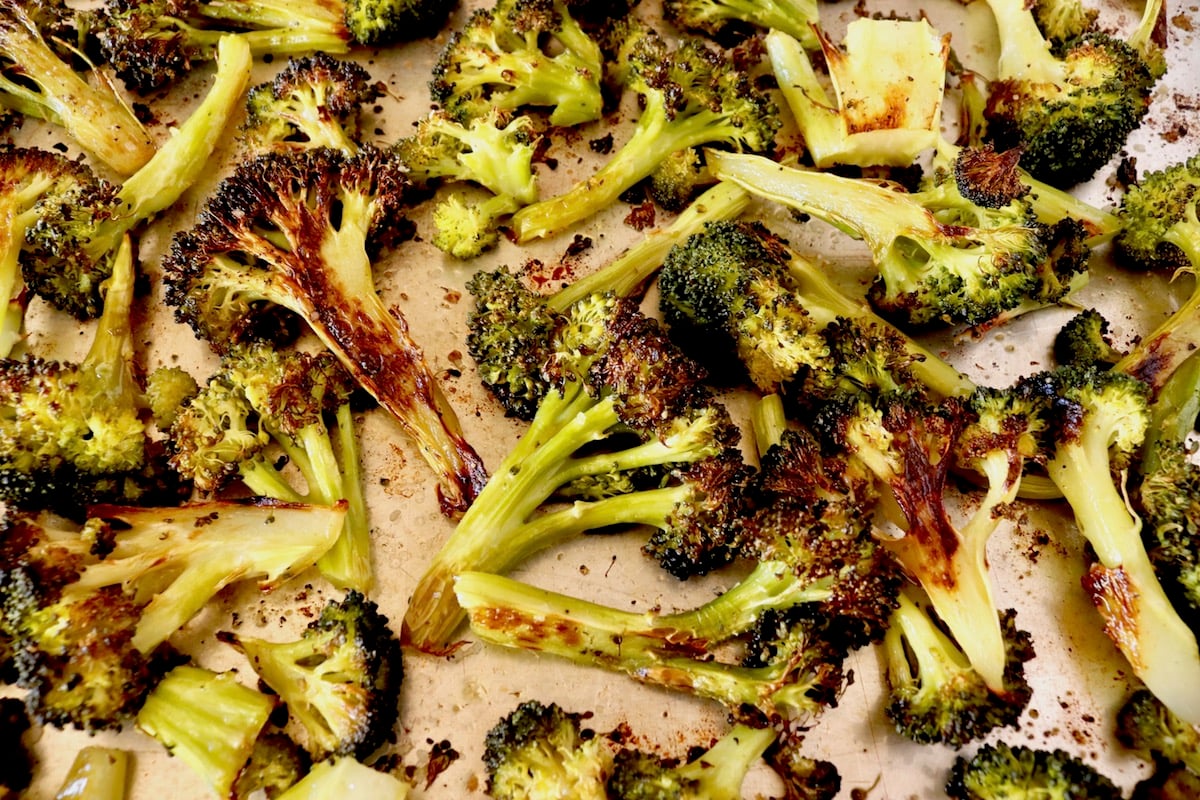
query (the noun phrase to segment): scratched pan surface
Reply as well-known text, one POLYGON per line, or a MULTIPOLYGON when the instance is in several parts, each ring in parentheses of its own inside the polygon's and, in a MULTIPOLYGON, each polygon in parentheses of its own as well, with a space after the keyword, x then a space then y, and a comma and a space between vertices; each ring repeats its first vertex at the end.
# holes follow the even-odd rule
MULTIPOLYGON (((447 659, 406 652, 406 682, 394 752, 404 766, 424 775, 432 753, 449 755, 444 769, 416 786, 415 797, 440 798, 483 797, 482 740, 487 729, 523 698, 557 702, 569 710, 594 712, 591 725, 602 732, 624 723, 642 744, 676 756, 724 731, 725 716, 716 705, 642 686, 623 678, 538 657, 471 644, 447 659)), ((1060 506, 1027 504, 992 537, 989 554, 1001 604, 1018 608, 1020 623, 1034 635, 1038 657, 1028 667, 1034 697, 1018 728, 1002 732, 1008 742, 1062 748, 1083 756, 1127 788, 1145 774, 1145 766, 1122 752, 1112 738, 1112 713, 1129 686, 1124 664, 1099 630, 1099 621, 1078 587, 1082 567, 1080 539, 1060 506)), ((465 350, 465 319, 471 305, 463 284, 476 269, 541 262, 535 272, 559 280, 599 267, 642 235, 623 222, 629 208, 621 205, 553 239, 520 248, 508 242, 473 263, 451 261, 430 244, 427 209, 414 212, 419 236, 382 259, 377 274, 382 297, 404 314, 459 414, 465 433, 489 466, 495 465, 520 434, 522 425, 503 417, 481 388, 465 350), (567 255, 575 234, 589 238, 592 247, 567 255)), ((359 417, 378 578, 375 599, 398 626, 415 582, 454 524, 438 514, 432 479, 412 444, 382 411, 359 417)), ((938 797, 956 753, 947 747, 911 745, 891 731, 883 714, 878 655, 870 649, 852 655, 853 684, 806 737, 806 752, 834 761, 843 775, 843 797, 865 788, 872 798, 938 797)), ((517 574, 538 584, 629 609, 684 607, 700 602, 737 578, 731 573, 681 585, 638 554, 638 535, 588 537, 539 556, 517 574)), ((241 633, 281 639, 298 631, 331 592, 318 576, 306 575, 265 597, 245 588, 229 590, 174 639, 206 667, 239 669, 249 684, 254 674, 214 633, 236 625, 241 633)), ((1193 27, 1200 19, 1195 6, 1167 8, 1170 71, 1156 91, 1151 112, 1126 149, 1141 169, 1164 165, 1196 152, 1200 137, 1200 84, 1193 27)), ((189 800, 208 796, 200 781, 152 740, 133 730, 94 737, 46 729, 36 743, 37 775, 30 797, 51 797, 77 749, 93 741, 135 751, 131 797, 189 800)), ((941 335, 930 343, 977 382, 999 385, 1048 364, 1051 337, 1071 311, 1056 308, 1033 315, 978 339, 941 335)), ((354 54, 390 92, 365 126, 384 142, 403 136, 430 105, 426 81, 446 32, 438 37, 391 50, 354 54)), ((1133 278, 1114 269, 1103 252, 1096 255, 1095 276, 1079 299, 1106 312, 1122 345, 1153 328, 1191 289, 1190 279, 1133 278)), ((994 25, 984 5, 937 0, 928 3, 866 4, 870 11, 924 12, 938 30, 949 33, 961 61, 988 76, 996 49, 994 25)), ((203 380, 215 363, 207 348, 174 322, 156 282, 137 319, 139 357, 149 366, 178 363, 203 380)), ((863 249, 820 223, 801 224, 777 207, 756 203, 749 211, 813 256, 837 255, 828 265, 849 290, 862 292, 870 270, 863 249)), ((141 266, 155 280, 172 231, 193 224, 204 197, 240 152, 230 133, 205 181, 148 229, 141 239, 141 266)), ((551 146, 557 169, 541 169, 543 197, 565 187, 595 167, 587 141, 611 132, 619 146, 629 118, 619 113, 551 146)), ((92 333, 36 305, 30 319, 30 348, 42 354, 79 355, 92 333)), ((162 121, 181 120, 206 87, 209 74, 201 70, 156 103, 162 121)), ((1142 9, 1123 0, 1107 0, 1100 17, 1106 26, 1128 32, 1142 9)), ((823 21, 835 41, 860 7, 823 5, 823 21)), ((1117 196, 1106 181, 1116 162, 1078 193, 1095 204, 1110 205, 1117 196)), ((779 789, 765 770, 755 770, 746 786, 746 797, 768 796, 779 789)), ((28 125, 16 135, 20 142, 54 143, 59 138, 42 126, 28 125)), ((255 80, 266 80, 280 65, 257 64, 255 80)), ((729 397, 735 415, 745 414, 745 397, 729 397)), ((638 12, 653 15, 658 4, 645 0, 638 12)), ((448 27, 463 22, 469 6, 461 7, 448 27)))

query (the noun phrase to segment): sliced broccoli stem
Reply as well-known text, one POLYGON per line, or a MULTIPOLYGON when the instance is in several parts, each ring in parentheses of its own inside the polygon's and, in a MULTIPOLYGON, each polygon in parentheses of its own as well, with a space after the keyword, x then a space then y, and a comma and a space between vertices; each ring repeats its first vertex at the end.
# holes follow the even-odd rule
POLYGON ((1016 80, 1035 84, 1062 85, 1065 79, 1066 72, 1064 64, 1051 53, 1050 44, 1043 36, 1031 9, 1021 0, 987 0, 987 4, 993 13, 999 34, 1001 47, 998 64, 998 78, 1002 80, 1016 80))
POLYGON ((661 160, 661 154, 712 143, 737 139, 738 126, 720 113, 706 110, 671 118, 664 106, 664 99, 655 92, 645 94, 646 104, 628 141, 594 174, 561 195, 526 206, 513 216, 511 223, 518 242, 522 243, 556 234, 614 204, 622 193, 652 173, 661 160))
POLYGON ((91 745, 81 748, 75 757, 63 780, 54 800, 124 800, 127 792, 127 777, 130 760, 129 751, 113 747, 91 745))
POLYGON ((1143 475, 1152 475, 1161 468, 1161 451, 1164 446, 1184 445, 1195 428, 1200 412, 1200 356, 1194 353, 1185 359, 1164 384, 1150 407, 1151 415, 1146 438, 1143 442, 1138 472, 1143 475))
POLYGON ((342 12, 342 3, 330 3, 305 0, 208 0, 198 5, 198 11, 206 18, 236 23, 240 27, 263 29, 297 29, 335 35, 346 41, 351 37, 342 12))
POLYGON ((819 48, 819 41, 810 33, 809 42, 805 43, 777 28, 764 37, 768 56, 777 78, 782 96, 803 131, 806 147, 811 152, 828 152, 836 149, 844 135, 841 117, 835 102, 831 101, 815 72, 805 49, 819 48))
POLYGON ((88 396, 93 398, 97 407, 134 408, 140 400, 140 391, 133 372, 133 339, 131 323, 131 313, 134 296, 134 270, 133 243, 127 234, 119 242, 112 264, 112 272, 104 285, 104 304, 97 331, 89 350, 80 365, 80 374, 89 384, 88 396))
POLYGON ((336 411, 338 449, 340 454, 341 478, 341 495, 348 503, 346 520, 341 534, 333 547, 318 560, 318 568, 334 585, 347 589, 356 589, 365 594, 369 593, 374 584, 369 513, 364 494, 361 464, 361 453, 350 404, 342 404, 336 411))
POLYGON ((1164 4, 1163 0, 1148 0, 1145 5, 1142 16, 1135 30, 1127 40, 1128 44, 1142 55, 1142 60, 1148 63, 1152 61, 1154 44, 1152 40, 1154 31, 1164 4))
POLYGON ((972 665, 953 640, 940 630, 906 593, 901 591, 883 642, 888 680, 894 687, 910 687, 917 683, 929 687, 944 686, 952 683, 954 673, 969 671, 972 665))
POLYGON ((634 295, 659 268, 669 250, 692 235, 701 231, 707 222, 737 218, 748 206, 750 201, 749 193, 732 183, 718 183, 699 196, 666 228, 651 232, 644 240, 633 246, 608 265, 570 284, 546 299, 546 306, 560 313, 582 298, 597 292, 612 291, 619 297, 634 295))
POLYGON ((1097 411, 1086 415, 1085 429, 1073 442, 1059 443, 1047 464, 1047 472, 1062 491, 1075 516, 1079 531, 1091 546, 1099 562, 1083 581, 1094 604, 1105 621, 1105 630, 1141 680, 1173 712, 1195 725, 1200 723, 1200 650, 1192 632, 1174 609, 1157 578, 1142 541, 1140 520, 1133 514, 1109 474, 1108 424, 1097 411))
POLYGON ((697 796, 713 800, 741 800, 742 788, 747 773, 779 735, 778 731, 770 726, 754 728, 744 724, 737 724, 699 758, 677 768, 676 773, 685 780, 696 782, 694 790, 697 796))
POLYGON ((789 427, 782 395, 771 394, 761 397, 751 408, 751 426, 757 453, 761 457, 773 446, 780 444, 784 433, 789 427))
POLYGON ((20 3, 15 0, 5 0, 0 5, 0 54, 19 66, 22 74, 36 85, 36 90, 0 76, 0 92, 11 97, 0 97, 0 105, 12 105, 21 113, 61 125, 80 146, 120 176, 130 175, 149 161, 155 152, 155 145, 145 130, 116 94, 92 87, 51 50, 20 3))

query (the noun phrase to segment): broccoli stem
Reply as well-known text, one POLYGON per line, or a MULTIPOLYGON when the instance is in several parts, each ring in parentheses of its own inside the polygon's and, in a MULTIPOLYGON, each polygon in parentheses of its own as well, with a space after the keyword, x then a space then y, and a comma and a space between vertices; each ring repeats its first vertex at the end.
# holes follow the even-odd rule
POLYGON ((134 296, 134 264, 132 239, 127 235, 121 239, 112 263, 112 272, 104 285, 104 303, 96 334, 88 351, 80 365, 80 374, 89 384, 86 394, 94 399, 95 407, 132 408, 138 404, 141 394, 133 372, 133 338, 131 324, 131 313, 134 296))
POLYGON ((89 745, 80 749, 67 773, 54 800, 123 800, 126 796, 128 767, 130 759, 129 751, 108 747, 89 745))
POLYGON ((784 433, 789 427, 782 395, 772 394, 761 397, 751 408, 751 426, 757 453, 761 457, 773 446, 780 444, 784 433))
POLYGON ((240 27, 264 29, 294 29, 324 33, 331 37, 337 37, 344 43, 350 39, 350 34, 344 20, 341 2, 322 2, 306 0, 207 0, 198 5, 198 11, 206 18, 236 23, 240 27))
POLYGON ((15 0, 4 0, 0 6, 0 55, 18 65, 23 76, 35 84, 35 89, 0 76, 1 105, 9 105, 23 114, 43 119, 63 127, 76 143, 120 176, 129 176, 151 159, 155 152, 155 145, 143 127, 115 93, 92 87, 51 50, 20 3, 15 0))
POLYGON ((697 781, 693 790, 697 796, 713 800, 740 800, 742 796, 742 785, 752 766, 780 734, 774 727, 754 728, 740 722, 732 728, 698 759, 676 768, 676 772, 682 779, 697 781))
POLYGON ((971 664, 953 640, 934 625, 926 613, 922 611, 906 592, 902 591, 898 597, 898 606, 894 609, 883 643, 886 670, 889 682, 893 687, 906 687, 918 682, 929 687, 945 686, 953 684, 955 674, 972 670, 971 664))
POLYGON ((705 223, 736 218, 749 206, 750 194, 733 183, 718 183, 694 200, 668 227, 651 232, 645 239, 630 248, 610 264, 568 285, 546 299, 546 304, 551 310, 562 312, 584 297, 600 291, 612 291, 619 297, 634 295, 659 268, 669 250, 692 235, 702 231, 705 223))
POLYGON ((661 160, 661 154, 721 141, 734 140, 738 134, 737 126, 720 113, 704 110, 672 118, 666 109, 664 99, 656 91, 645 94, 646 104, 630 138, 598 171, 563 194, 524 207, 513 216, 511 223, 518 242, 523 243, 555 234, 614 204, 622 193, 652 173, 661 160))
POLYGON ((338 446, 340 453, 341 496, 348 501, 347 516, 341 534, 331 549, 321 556, 317 563, 320 570, 334 585, 368 594, 373 586, 373 575, 369 513, 363 490, 363 479, 361 467, 361 453, 350 404, 341 404, 336 413, 338 446))
POLYGON ((993 13, 997 25, 1001 47, 998 64, 998 79, 1019 81, 1050 86, 1059 86, 1064 83, 1066 72, 1063 62, 1053 56, 1050 50, 1050 43, 1044 38, 1031 10, 1022 0, 987 0, 987 4, 993 13))
POLYGON ((1105 631, 1148 688, 1172 711, 1192 724, 1200 724, 1200 656, 1195 636, 1173 608, 1155 574, 1141 538, 1141 521, 1132 513, 1110 476, 1108 431, 1112 423, 1095 410, 1085 416, 1084 429, 1074 440, 1059 443, 1047 464, 1047 470, 1073 510, 1080 533, 1091 546, 1099 562, 1083 580, 1088 593, 1105 622, 1105 631))
POLYGON ((1138 472, 1143 475, 1152 475, 1161 468, 1161 449, 1165 446, 1185 444, 1195 428, 1200 412, 1200 356, 1193 354, 1185 359, 1181 365, 1172 372, 1150 407, 1151 417, 1146 438, 1143 442, 1138 472))

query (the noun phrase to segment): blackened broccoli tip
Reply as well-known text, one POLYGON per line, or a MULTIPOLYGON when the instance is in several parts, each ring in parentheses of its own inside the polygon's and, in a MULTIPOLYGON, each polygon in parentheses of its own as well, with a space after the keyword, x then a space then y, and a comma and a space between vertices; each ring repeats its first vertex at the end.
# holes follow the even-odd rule
POLYGON ((351 156, 323 146, 296 152, 267 153, 245 162, 217 188, 193 229, 177 233, 163 262, 166 298, 178 318, 219 350, 259 336, 258 324, 277 325, 276 310, 286 310, 302 319, 356 379, 411 435, 437 479, 440 504, 447 514, 466 509, 484 483, 486 472, 477 454, 464 437, 452 408, 408 328, 376 294, 371 258, 411 230, 404 215, 412 187, 398 156, 366 145, 351 156))
POLYGON ((709 152, 708 163, 720 179, 734 181, 751 192, 825 220, 865 240, 879 274, 868 293, 871 303, 882 315, 909 326, 926 327, 947 323, 984 324, 1027 302, 1053 302, 1062 297, 1066 273, 1075 273, 1082 267, 1079 248, 1062 248, 1053 229, 1036 221, 1027 203, 1018 200, 1000 209, 990 209, 974 204, 959 193, 952 179, 912 194, 869 181, 781 165, 758 155, 709 152))
POLYGON ((546 796, 568 796, 588 800, 598 800, 605 797, 605 783, 611 773, 613 754, 605 739, 583 725, 587 715, 567 711, 555 703, 544 704, 536 700, 528 700, 521 703, 497 722, 485 735, 483 760, 487 775, 486 792, 498 800, 510 800, 546 796))
MULTIPOLYGON (((546 383, 529 387, 539 396, 529 430, 495 470, 476 503, 468 510, 417 586, 404 622, 409 643, 422 648, 445 648, 463 615, 454 602, 452 577, 465 569, 487 568, 503 574, 535 551, 586 531, 617 525, 639 524, 666 531, 664 551, 674 542, 696 546, 693 534, 722 529, 721 519, 735 510, 722 500, 728 493, 705 490, 707 472, 696 465, 723 457, 736 448, 740 434, 726 410, 702 384, 703 372, 673 345, 657 321, 641 313, 634 300, 606 293, 585 296, 560 315, 543 318, 552 328, 547 338, 541 339, 541 311, 511 276, 495 272, 473 280, 474 291, 495 290, 498 302, 473 321, 474 341, 496 353, 513 352, 522 359, 508 374, 519 386, 535 367, 546 383), (581 497, 569 510, 540 509, 556 495, 581 497), (657 480, 644 481, 649 471, 657 480)), ((695 567, 713 566, 706 556, 695 567)))
POLYGON ((883 653, 888 696, 885 712, 900 734, 918 743, 940 743, 960 747, 999 728, 1016 726, 1032 696, 1032 690, 1024 676, 1024 664, 1034 657, 1030 636, 1015 626, 1015 614, 1011 610, 1002 614, 1006 659, 1003 686, 997 691, 990 689, 954 640, 942 630, 927 610, 904 592, 884 638, 883 653))
POLYGON ((498 0, 492 8, 475 10, 460 29, 453 32, 440 53, 430 84, 431 96, 451 116, 463 122, 486 116, 494 107, 502 110, 547 109, 551 125, 572 126, 600 118, 603 105, 600 83, 605 67, 599 46, 571 15, 570 5, 562 0, 498 0))
POLYGON ((1028 787, 1037 786, 1044 797, 1062 800, 1117 800, 1123 796, 1121 790, 1114 782, 1091 765, 1063 750, 1046 750, 999 742, 981 746, 971 758, 961 756, 957 758, 946 786, 946 793, 955 800, 998 800, 1028 791, 1028 787))
POLYGON ((1122 264, 1130 268, 1171 270, 1196 266, 1200 261, 1200 225, 1197 221, 1196 205, 1200 200, 1200 154, 1158 170, 1144 173, 1135 184, 1129 186, 1121 200, 1119 211, 1123 226, 1114 240, 1114 253, 1122 264))
POLYGON ((255 149, 329 146, 351 154, 358 148, 362 133, 360 125, 362 113, 383 95, 383 85, 373 81, 367 69, 357 62, 335 58, 323 52, 289 59, 288 63, 273 79, 250 88, 245 101, 247 112, 244 128, 255 149))
POLYGON ((755 29, 783 31, 809 47, 816 47, 816 37, 810 25, 819 21, 818 5, 812 0, 769 0, 763 3, 750 0, 665 0, 662 10, 666 19, 677 26, 706 34, 727 43, 741 35, 753 33, 755 29))
POLYGON ((785 797, 791 800, 834 800, 842 789, 842 780, 839 770, 833 762, 808 756, 800 745, 799 737, 781 736, 767 750, 764 755, 766 761, 785 786, 785 797))
POLYGON ((523 208, 512 218, 512 229, 519 243, 556 234, 614 204, 621 194, 647 177, 657 168, 661 154, 704 145, 758 153, 772 152, 780 122, 778 108, 766 93, 755 87, 749 75, 726 52, 714 49, 696 37, 686 38, 675 47, 651 29, 634 26, 619 51, 616 69, 623 77, 625 85, 639 96, 641 109, 629 139, 597 171, 564 193, 523 208))
POLYGON ((90 82, 56 52, 41 30, 63 22, 63 14, 74 13, 65 6, 42 4, 36 8, 18 0, 5 0, 0 5, 0 61, 5 73, 0 79, 0 104, 28 116, 40 118, 62 127, 79 146, 116 173, 123 176, 133 174, 155 154, 154 142, 120 96, 108 86, 90 82), (14 70, 21 78, 13 79, 14 70))
POLYGON ((334 755, 348 755, 364 760, 388 740, 398 719, 400 690, 403 676, 400 644, 377 605, 352 589, 342 600, 330 600, 297 641, 279 643, 227 634, 222 637, 247 656, 258 675, 287 705, 290 714, 301 723, 305 734, 304 745, 315 760, 334 755))
POLYGON ((1147 761, 1164 761, 1185 766, 1189 770, 1200 774, 1200 730, 1176 716, 1147 689, 1138 689, 1131 693, 1118 710, 1115 723, 1115 736, 1120 743, 1147 761))
POLYGON ((768 727, 756 728, 739 723, 719 737, 715 743, 686 763, 680 764, 637 749, 625 748, 618 752, 607 785, 608 797, 614 800, 647 800, 673 798, 681 800, 737 800, 742 797, 742 785, 746 776, 759 761, 764 752, 779 737, 779 731, 768 727))
POLYGON ((172 754, 188 765, 205 784, 220 797, 228 797, 253 751, 255 743, 279 700, 241 683, 233 672, 217 672, 191 665, 181 665, 169 672, 147 698, 137 716, 137 728, 160 742, 172 754))
POLYGON ((435 35, 443 27, 458 0, 342 0, 344 7, 344 20, 354 42, 358 44, 370 46, 385 46, 435 35))
POLYGON ((1102 368, 1108 368, 1117 363, 1124 357, 1125 353, 1115 348, 1112 338, 1109 321, 1097 309, 1084 309, 1072 317, 1059 330, 1054 339, 1054 352, 1056 361, 1060 364, 1092 365, 1102 368))
MULTIPOLYGON (((1039 29, 1032 9, 1012 0, 988 0, 1000 33, 1001 47, 997 78, 992 82, 985 111, 988 138, 1000 148, 1023 147, 1022 165, 1034 176, 1056 186, 1069 187, 1090 179, 1125 143, 1128 136, 1139 125, 1148 108, 1149 98, 1158 76, 1155 60, 1142 48, 1100 31, 1086 32, 1054 48, 1039 29)), ((1142 38, 1139 32, 1130 41, 1142 38)))
POLYGON ((970 202, 981 207, 998 209, 1029 193, 1030 189, 1022 180, 1017 169, 1021 153, 1020 147, 999 153, 989 145, 982 148, 962 148, 953 162, 953 177, 959 193, 970 202))
POLYGON ((0 794, 16 797, 26 790, 32 782, 34 762, 31 749, 24 739, 24 735, 31 727, 31 721, 22 701, 17 698, 6 697, 0 700, 0 729, 3 733, 2 743, 8 755, 0 772, 0 794))

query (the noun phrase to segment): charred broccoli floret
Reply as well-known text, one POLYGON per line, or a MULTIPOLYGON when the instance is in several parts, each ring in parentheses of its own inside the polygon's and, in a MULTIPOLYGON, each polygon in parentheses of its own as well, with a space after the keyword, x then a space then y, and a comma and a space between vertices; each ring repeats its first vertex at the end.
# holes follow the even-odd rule
POLYGON ((549 109, 549 120, 552 125, 570 126, 600 118, 602 107, 601 80, 605 66, 599 46, 571 15, 570 3, 560 0, 495 0, 493 7, 474 10, 462 28, 452 33, 441 52, 430 83, 431 96, 451 117, 463 123, 488 116, 495 108, 511 113, 529 108, 549 109))
POLYGON ((621 45, 617 68, 628 88, 639 96, 639 115, 629 139, 594 173, 562 194, 522 208, 512 218, 512 229, 520 243, 556 234, 615 203, 621 194, 655 172, 662 154, 705 145, 755 152, 771 151, 780 122, 777 107, 751 83, 750 77, 727 53, 719 52, 695 38, 686 38, 673 50, 654 30, 631 24, 622 29, 628 38, 621 45))
POLYGON ((733 555, 726 524, 737 512, 746 471, 736 447, 739 434, 727 412, 701 383, 703 372, 675 348, 655 321, 641 314, 634 301, 603 294, 580 299, 556 323, 543 365, 552 388, 543 395, 529 429, 498 466, 483 492, 429 566, 413 594, 405 621, 406 640, 423 649, 447 649, 463 615, 453 599, 452 581, 459 571, 485 568, 502 574, 547 545, 586 531, 616 525, 642 524, 658 530, 648 547, 676 574, 699 574, 726 563, 733 555), (539 509, 552 497, 564 494, 577 500, 567 509, 539 509))
POLYGON ((673 212, 679 212, 685 209, 700 189, 713 181, 703 163, 701 154, 697 148, 686 148, 670 154, 661 161, 647 180, 646 189, 648 194, 662 209, 673 212))
POLYGON ((251 147, 256 150, 320 147, 331 147, 349 154, 357 150, 362 141, 361 112, 383 95, 382 83, 372 81, 367 69, 355 62, 335 59, 323 51, 309 56, 290 58, 286 67, 273 78, 250 89, 246 98, 247 118, 243 126, 251 147))
POLYGON ((617 753, 607 785, 607 796, 612 800, 741 800, 744 777, 779 735, 778 731, 770 727, 756 728, 743 724, 737 724, 724 734, 711 746, 682 765, 636 749, 626 748, 617 753))
POLYGON ((400 158, 366 146, 351 156, 329 148, 266 154, 242 163, 219 187, 192 229, 177 233, 163 262, 167 302, 176 308, 176 316, 219 351, 239 342, 261 337, 262 320, 277 321, 276 311, 285 310, 302 318, 361 385, 385 407, 415 441, 438 481, 439 499, 446 514, 466 509, 484 483, 485 473, 481 460, 462 434, 452 408, 406 325, 377 296, 371 260, 375 250, 394 241, 407 228, 403 215, 411 187, 400 158))
POLYGON ((2 698, 0 702, 0 741, 7 756, 0 774, 0 796, 17 797, 31 784, 33 775, 33 760, 29 747, 23 740, 24 734, 31 728, 31 722, 24 705, 18 698, 2 698))
POLYGON ((869 292, 869 300, 884 315, 914 326, 953 323, 981 325, 1027 302, 1048 303, 1060 299, 1073 288, 1071 278, 1087 270, 1087 248, 1082 246, 1082 229, 1068 242, 1060 241, 1064 231, 1037 222, 1028 204, 1017 198, 1000 208, 985 208, 963 195, 951 175, 917 193, 906 193, 865 180, 784 166, 759 156, 710 152, 709 164, 719 178, 736 182, 751 192, 820 218, 865 240, 879 273, 869 292))
POLYGON ((1144 689, 1133 691, 1117 712, 1115 735, 1120 743, 1148 761, 1163 761, 1182 766, 1196 774, 1200 774, 1200 730, 1194 725, 1185 722, 1175 715, 1150 692, 1144 689))
POLYGON ((191 665, 180 665, 170 672, 146 698, 136 720, 139 729, 156 739, 173 755, 181 759, 219 797, 229 797, 240 774, 250 758, 256 742, 278 701, 275 697, 243 685, 232 672, 218 673, 191 665))
POLYGON ((536 700, 529 700, 521 703, 497 722, 485 736, 483 760, 487 773, 486 793, 497 800, 535 800, 542 797, 569 797, 581 800, 602 800, 606 798, 605 783, 611 773, 613 753, 602 738, 583 726, 584 715, 566 711, 554 703, 544 704, 536 700))
POLYGON ((247 656, 260 678, 286 703, 290 714, 300 721, 305 732, 305 747, 316 761, 334 755, 348 755, 365 760, 392 735, 399 712, 399 693, 403 675, 399 641, 376 604, 353 590, 341 600, 328 600, 319 616, 305 630, 298 641, 279 643, 225 633, 222 638, 247 656))
POLYGON ((991 83, 985 114, 989 139, 1001 150, 1022 146, 1022 164, 1032 175, 1055 186, 1069 187, 1087 180, 1120 149, 1147 111, 1150 93, 1161 72, 1159 58, 1148 38, 1156 16, 1146 16, 1128 42, 1104 33, 1089 31, 1055 48, 1039 30, 1033 11, 1020 0, 988 0, 1000 35, 1000 53, 997 78, 991 83))
POLYGON ((43 35, 42 29, 61 24, 69 12, 64 4, 54 3, 29 4, 18 0, 4 0, 0 5, 0 106, 30 117, 40 118, 62 127, 79 146, 119 176, 130 175, 145 165, 156 152, 153 140, 120 97, 109 87, 89 82, 55 51, 43 35))
POLYGON ((368 591, 373 584, 369 522, 363 493, 359 449, 349 401, 357 385, 331 352, 311 354, 255 344, 233 348, 222 357, 220 368, 197 394, 180 409, 170 430, 171 464, 205 494, 217 493, 236 475, 255 494, 284 501, 329 505, 345 499, 348 504, 347 525, 336 545, 318 562, 322 572, 335 585, 368 591), (298 490, 284 471, 287 464, 298 471, 305 484, 298 490))
POLYGON ((1119 800, 1122 796, 1120 788, 1090 765, 1062 750, 1043 750, 999 742, 982 746, 970 759, 963 756, 957 758, 946 787, 947 794, 955 800, 994 800, 1032 794, 1052 800, 1119 800))
POLYGON ((1106 369, 1121 361, 1125 354, 1115 348, 1110 332, 1110 323, 1099 311, 1090 308, 1082 310, 1065 323, 1056 335, 1054 341, 1054 353, 1056 361, 1063 365, 1071 364, 1085 367, 1090 366, 1106 369))

